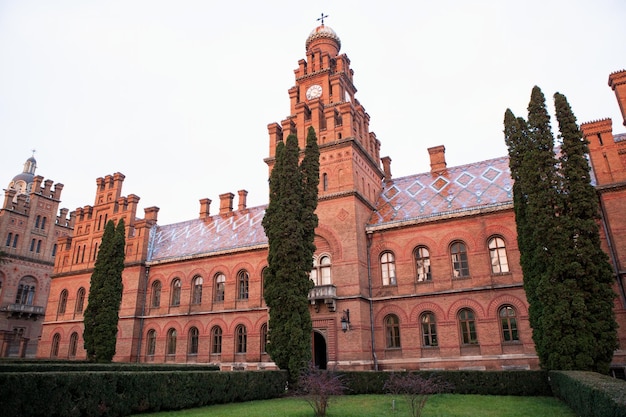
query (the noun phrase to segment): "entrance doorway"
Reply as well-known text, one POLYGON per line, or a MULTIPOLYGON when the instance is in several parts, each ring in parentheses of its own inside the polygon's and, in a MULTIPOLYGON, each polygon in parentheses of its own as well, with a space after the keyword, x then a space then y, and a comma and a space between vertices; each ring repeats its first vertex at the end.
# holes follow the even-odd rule
POLYGON ((314 330, 313 333, 313 355, 315 367, 319 369, 327 369, 327 348, 326 341, 323 335, 319 332, 314 330))

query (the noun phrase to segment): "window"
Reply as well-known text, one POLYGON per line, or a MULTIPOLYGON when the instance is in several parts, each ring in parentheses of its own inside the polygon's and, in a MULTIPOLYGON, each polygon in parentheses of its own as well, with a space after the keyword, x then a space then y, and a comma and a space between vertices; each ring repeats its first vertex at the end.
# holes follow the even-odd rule
POLYGON ((51 351, 51 355, 50 353, 51 358, 57 358, 59 354, 60 337, 60 333, 55 333, 52 340, 51 351))
POLYGON ((246 327, 243 325, 238 325, 235 332, 236 334, 236 353, 240 354, 245 353, 246 353, 247 349, 247 334, 246 327))
POLYGON ((157 280, 153 282, 152 286, 151 303, 152 308, 156 308, 160 307, 161 287, 162 287, 161 282, 157 280))
POLYGON ((193 355, 197 355, 198 353, 198 348, 199 332, 197 328, 196 327, 192 327, 189 331, 188 350, 188 354, 193 355))
POLYGON ((467 254, 466 245, 462 242, 454 242, 451 246, 451 257, 453 272, 453 277, 469 277, 469 270, 467 254))
POLYGON ((224 301, 225 293, 225 281, 226 279, 224 274, 220 273, 216 275, 215 280, 215 301, 219 302, 224 301))
POLYGON ((36 239, 32 239, 31 242, 30 248, 30 252, 33 252, 35 248, 36 239))
POLYGON ((176 344, 177 332, 174 328, 170 328, 167 333, 166 350, 166 354, 169 355, 175 355, 176 353, 176 344))
POLYGON ((249 295, 249 275, 247 271, 243 270, 238 273, 237 277, 238 293, 238 299, 243 300, 248 299, 249 295))
POLYGON ((499 237, 495 237, 489 240, 489 248, 492 271, 493 274, 508 273, 509 271, 508 262, 504 240, 499 237))
POLYGON ((391 349, 400 348, 400 337, 399 320, 397 316, 393 314, 387 315, 384 320, 384 324, 386 337, 386 348, 391 349))
POLYGON ((13 235, 12 233, 8 233, 7 237, 6 244, 7 247, 11 245, 11 240, 12 242, 13 235))
POLYGON ((414 257, 416 266, 417 278, 417 282, 430 281, 432 280, 430 265, 430 261, 429 252, 427 248, 423 246, 419 246, 414 251, 414 257))
POLYGON ((41 229, 44 230, 45 228, 46 223, 47 219, 47 217, 43 217, 41 223, 41 229))
POLYGON ((19 235, 15 233, 12 247, 15 248, 17 247, 19 235))
POLYGON ((61 315, 65 313, 66 309, 67 302, 68 296, 68 292, 65 288, 61 293, 59 299, 58 310, 58 314, 61 315))
POLYGON ((319 257, 314 257, 313 262, 313 268, 310 275, 311 280, 313 280, 315 286, 326 285, 332 285, 331 274, 331 260, 328 255, 324 255, 319 257))
POLYGON ((56 242, 53 246, 51 256, 54 257, 55 257, 57 249, 57 245, 56 242))
POLYGON ((34 278, 28 277, 21 280, 17 291, 15 302, 17 304, 29 305, 33 305, 35 290, 34 278))
POLYGON ((381 269, 382 279, 383 286, 396 285, 395 264, 395 259, 393 253, 389 252, 384 252, 380 258, 381 269))
POLYGON ((74 332, 73 332, 70 337, 69 351, 68 353, 70 358, 74 358, 76 356, 78 343, 78 333, 74 332))
POLYGON ((39 215, 37 215, 35 221, 35 228, 39 228, 40 220, 41 220, 41 216, 39 215))
POLYGON ((192 302, 192 304, 201 304, 202 300, 202 294, 203 278, 200 276, 196 276, 193 281, 192 302))
POLYGON ((221 354, 222 346, 222 329, 218 326, 214 326, 211 330, 211 353, 214 354, 221 354))
POLYGON ((469 309, 463 309, 459 311, 458 316, 461 334, 462 344, 478 344, 477 333, 476 335, 475 319, 474 312, 469 309))
POLYGON ((155 355, 156 345, 156 330, 152 329, 148 331, 147 337, 146 354, 149 356, 153 356, 155 355))
POLYGON ((77 292, 77 295, 75 309, 75 313, 83 313, 85 294, 85 288, 81 287, 77 292))
POLYGON ((323 173, 322 177, 323 191, 327 191, 328 189, 328 175, 327 173, 323 173))
POLYGON ((261 353, 266 353, 267 351, 268 333, 268 329, 267 324, 263 324, 260 329, 260 343, 261 353))
POLYGON ((180 279, 177 278, 172 281, 171 300, 170 305, 173 306, 180 306, 181 288, 182 284, 180 279))
POLYGON ((41 249, 42 240, 38 240, 37 242, 36 253, 40 253, 41 249))
POLYGON ((421 315, 420 319, 422 332, 422 346, 427 347, 434 347, 438 346, 437 332, 436 325, 435 315, 431 312, 426 312, 421 315))
POLYGON ((502 307, 499 311, 503 341, 508 342, 518 341, 519 339, 517 326, 516 319, 516 312, 512 306, 508 305, 502 307))

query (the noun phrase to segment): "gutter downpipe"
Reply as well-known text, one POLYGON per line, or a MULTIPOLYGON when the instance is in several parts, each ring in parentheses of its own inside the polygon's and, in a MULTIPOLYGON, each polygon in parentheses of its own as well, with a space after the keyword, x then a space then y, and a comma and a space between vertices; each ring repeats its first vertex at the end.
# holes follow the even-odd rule
POLYGON ((371 343, 371 349, 374 367, 374 371, 378 371, 378 362, 375 347, 375 333, 374 324, 373 301, 372 279, 371 264, 371 247, 373 235, 373 232, 367 230, 367 270, 368 276, 369 298, 370 319, 371 343))
POLYGON ((601 220, 607 241, 610 256, 616 276, 618 286, 623 307, 626 308, 626 293, 620 272, 619 263, 612 241, 612 236, 611 231, 607 223, 607 217, 604 202, 600 193, 598 193, 599 200, 600 204, 601 216, 601 220))

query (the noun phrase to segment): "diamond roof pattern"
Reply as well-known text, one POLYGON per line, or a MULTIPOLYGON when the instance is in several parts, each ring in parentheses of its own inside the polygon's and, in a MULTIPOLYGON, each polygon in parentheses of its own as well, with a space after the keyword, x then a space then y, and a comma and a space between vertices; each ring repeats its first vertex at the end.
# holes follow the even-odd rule
POLYGON ((379 226, 391 223, 430 218, 475 209, 512 203, 512 180, 510 174, 508 157, 502 157, 447 169, 443 175, 425 173, 394 179, 386 185, 377 203, 377 209, 370 218, 369 226, 379 226))
MULTIPOLYGON (((448 214, 512 203, 512 184, 507 157, 503 157, 446 169, 445 175, 434 175, 430 172, 394 179, 386 185, 377 202, 377 209, 370 218, 369 226, 382 226, 398 222, 431 218, 448 214)), ((225 252, 267 244, 262 222, 266 206, 259 206, 242 212, 235 210, 229 216, 215 215, 206 220, 198 219, 157 227, 151 241, 148 260, 154 262, 225 252)))

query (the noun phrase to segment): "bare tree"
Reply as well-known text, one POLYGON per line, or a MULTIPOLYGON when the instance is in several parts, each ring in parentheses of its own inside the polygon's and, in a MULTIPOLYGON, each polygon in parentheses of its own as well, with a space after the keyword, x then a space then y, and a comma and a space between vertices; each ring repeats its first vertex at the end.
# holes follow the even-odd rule
POLYGON ((453 388, 451 384, 442 380, 436 376, 432 376, 428 378, 424 378, 415 373, 403 373, 405 374, 392 373, 384 386, 385 391, 394 395, 403 395, 409 405, 412 417, 420 417, 430 395, 445 392, 450 392, 453 388))
POLYGON ((306 400, 313 409, 316 417, 320 417, 325 416, 330 401, 333 396, 343 395, 345 387, 342 381, 342 376, 333 371, 321 370, 317 368, 310 362, 308 367, 301 375, 298 381, 298 391, 306 400))

